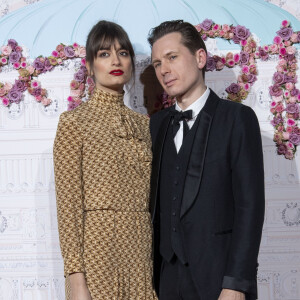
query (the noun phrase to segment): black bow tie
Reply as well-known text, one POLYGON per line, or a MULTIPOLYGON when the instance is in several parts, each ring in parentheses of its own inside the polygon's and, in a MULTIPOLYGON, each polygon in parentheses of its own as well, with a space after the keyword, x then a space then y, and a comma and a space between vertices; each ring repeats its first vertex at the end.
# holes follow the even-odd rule
POLYGON ((193 117, 193 110, 181 111, 174 110, 170 112, 173 117, 173 137, 175 137, 178 130, 179 130, 180 126, 180 121, 183 121, 183 136, 184 138, 189 130, 186 120, 191 120, 193 117))

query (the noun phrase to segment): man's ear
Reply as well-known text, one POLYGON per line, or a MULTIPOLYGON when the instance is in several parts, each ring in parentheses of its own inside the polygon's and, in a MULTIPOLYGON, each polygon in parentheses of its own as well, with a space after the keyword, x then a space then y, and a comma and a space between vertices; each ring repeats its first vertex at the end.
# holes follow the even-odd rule
POLYGON ((201 48, 196 51, 196 57, 198 68, 202 70, 205 67, 207 59, 207 55, 204 49, 201 48))

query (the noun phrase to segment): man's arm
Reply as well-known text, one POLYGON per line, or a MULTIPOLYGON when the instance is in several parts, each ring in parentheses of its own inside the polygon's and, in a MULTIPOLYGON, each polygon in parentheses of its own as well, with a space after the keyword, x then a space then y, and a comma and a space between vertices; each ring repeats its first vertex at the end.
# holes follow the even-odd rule
MULTIPOLYGON (((257 294, 256 282, 257 268, 257 258, 260 244, 264 215, 265 200, 264 197, 264 181, 263 158, 260 130, 257 118, 253 110, 243 104, 239 109, 234 126, 231 141, 231 150, 232 187, 234 198, 234 207, 235 209, 233 230, 231 244, 226 271, 223 281, 223 288, 251 294, 257 294)), ((231 298, 220 298, 225 300, 231 298)))

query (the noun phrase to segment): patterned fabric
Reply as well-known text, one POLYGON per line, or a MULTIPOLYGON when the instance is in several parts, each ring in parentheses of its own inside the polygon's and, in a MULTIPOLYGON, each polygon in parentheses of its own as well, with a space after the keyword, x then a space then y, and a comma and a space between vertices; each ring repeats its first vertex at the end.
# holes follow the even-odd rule
POLYGON ((152 286, 152 238, 151 219, 149 211, 149 189, 151 166, 151 142, 148 123, 148 117, 137 113, 126 107, 123 102, 123 94, 111 94, 97 89, 89 100, 72 111, 61 113, 54 145, 54 160, 59 234, 62 254, 64 261, 64 272, 67 277, 66 286, 68 291, 68 274, 76 272, 83 272, 93 300, 98 299, 104 300, 115 299, 126 300, 157 299, 152 286))

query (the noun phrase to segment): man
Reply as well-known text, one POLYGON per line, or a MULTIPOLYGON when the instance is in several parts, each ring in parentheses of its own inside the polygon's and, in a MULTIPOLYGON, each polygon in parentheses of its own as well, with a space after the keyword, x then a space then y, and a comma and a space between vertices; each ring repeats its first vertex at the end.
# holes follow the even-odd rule
POLYGON ((232 300, 257 299, 256 277, 257 273, 257 260, 264 215, 264 180, 262 146, 259 126, 255 113, 247 106, 220 99, 214 92, 205 86, 204 76, 207 54, 205 45, 197 31, 191 24, 179 20, 162 23, 151 31, 148 40, 152 48, 152 63, 159 81, 169 96, 176 97, 176 104, 153 115, 150 121, 150 126, 153 143, 153 166, 151 184, 151 210, 154 227, 154 283, 160 300, 232 300))

